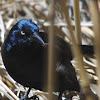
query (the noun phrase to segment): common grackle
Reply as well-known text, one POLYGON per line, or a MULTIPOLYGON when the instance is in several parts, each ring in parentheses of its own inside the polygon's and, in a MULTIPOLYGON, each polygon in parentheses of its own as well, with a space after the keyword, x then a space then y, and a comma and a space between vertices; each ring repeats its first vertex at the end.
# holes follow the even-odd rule
MULTIPOLYGON (((39 29, 37 25, 31 20, 28 20, 24 19, 26 20, 21 20, 16 23, 11 29, 9 33, 2 46, 2 56, 4 64, 8 72, 14 80, 15 80, 19 83, 27 87, 43 90, 44 76, 44 67, 46 62, 45 62, 44 58, 46 58, 47 54, 48 42, 48 38, 47 34, 43 32, 39 32, 39 29)), ((59 91, 61 93, 65 91, 66 90, 71 90, 80 92, 80 86, 78 81, 77 81, 75 69, 73 67, 70 61, 71 61, 73 57, 72 56, 71 49, 70 45, 66 42, 65 43, 64 39, 59 36, 56 36, 56 39, 55 48, 57 52, 56 63, 56 67, 55 72, 57 76, 58 80, 58 86, 57 91, 59 91)), ((81 50, 82 49, 84 54, 86 54, 87 53, 87 49, 88 49, 92 52, 88 52, 90 53, 93 53, 93 47, 90 46, 88 47, 84 45, 85 46, 81 46, 81 50)))

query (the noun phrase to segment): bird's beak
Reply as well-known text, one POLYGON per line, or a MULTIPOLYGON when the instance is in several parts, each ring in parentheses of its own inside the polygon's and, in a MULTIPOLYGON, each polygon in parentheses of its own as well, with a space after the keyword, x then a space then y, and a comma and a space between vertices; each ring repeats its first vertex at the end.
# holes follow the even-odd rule
POLYGON ((38 40, 39 44, 40 42, 43 47, 45 44, 43 40, 36 31, 35 33, 34 31, 34 37, 38 40))

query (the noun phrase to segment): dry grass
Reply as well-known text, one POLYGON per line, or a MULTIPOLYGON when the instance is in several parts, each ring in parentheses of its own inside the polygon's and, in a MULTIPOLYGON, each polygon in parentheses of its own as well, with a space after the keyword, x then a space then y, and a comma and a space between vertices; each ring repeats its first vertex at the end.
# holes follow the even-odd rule
MULTIPOLYGON (((55 19, 54 26, 55 34, 59 34, 60 35, 68 42, 73 44, 73 40, 74 38, 74 43, 78 42, 75 40, 82 41, 82 44, 92 45, 95 44, 94 41, 95 34, 93 33, 95 32, 99 33, 98 29, 94 28, 93 26, 93 24, 97 23, 94 19, 97 18, 100 20, 100 17, 98 18, 98 15, 95 15, 95 17, 96 18, 92 17, 93 22, 92 24, 91 17, 92 16, 89 12, 93 13, 90 8, 90 2, 87 3, 86 0, 80 1, 80 12, 77 8, 75 11, 75 4, 73 8, 73 0, 67 0, 69 2, 65 2, 66 0, 59 0, 59 2, 55 2, 55 19), (79 14, 81 16, 80 19, 77 18, 78 16, 74 19, 74 13, 72 12, 75 12, 79 14), (75 24, 79 29, 79 30, 75 29, 75 24), (79 23, 79 19, 81 22, 79 26, 79 23), (80 30, 81 32, 83 34, 80 34, 80 30), (67 11, 68 9, 69 11, 68 13, 67 11), (69 13, 69 17, 68 15, 69 13), (75 23, 76 21, 76 25, 75 23), (76 35, 76 39, 75 37, 76 35), (81 38, 82 36, 82 40, 81 38)), ((5 35, 8 34, 8 33, 11 28, 18 20, 25 19, 31 19, 37 23, 40 28, 41 31, 46 31, 44 32, 49 33, 49 30, 48 30, 50 26, 48 15, 49 13, 49 9, 48 9, 51 2, 44 0, 0 0, 0 49, 1 51, 1 46, 4 40, 5 35)), ((78 74, 78 78, 83 89, 83 91, 84 89, 87 93, 89 86, 93 93, 94 91, 98 96, 98 87, 97 82, 99 79, 99 73, 98 76, 96 72, 97 68, 97 62, 100 62, 98 56, 96 56, 97 58, 97 61, 96 60, 95 56, 95 55, 91 57, 83 55, 83 57, 81 56, 82 60, 81 62, 78 60, 72 64, 75 66, 76 71, 78 74), (82 70, 76 65, 80 65, 81 66, 83 70, 82 70), (81 75, 81 79, 80 77, 81 75)), ((10 78, 3 65, 2 60, 0 55, 0 99, 9 100, 7 99, 14 100, 18 100, 18 97, 24 94, 27 89, 27 88, 20 85, 10 78)), ((30 93, 30 96, 34 95, 32 94, 34 93, 39 96, 40 100, 47 100, 47 95, 49 94, 36 90, 32 89, 30 93)), ((77 51, 77 45, 76 43, 74 48, 75 52, 74 53, 75 57, 80 57, 80 56, 77 51)), ((96 55, 100 55, 98 51, 100 48, 97 50, 96 48, 96 55)), ((98 5, 97 7, 99 7, 99 5, 99 4, 97 1, 95 5, 98 5)), ((99 8, 97 8, 95 9, 98 11, 97 14, 99 13, 99 8)), ((100 45, 100 43, 96 41, 96 38, 95 40, 98 45, 100 45)), ((91 92, 87 97, 91 96, 91 92)), ((98 67, 99 69, 99 65, 98 63, 98 67)), ((67 93, 71 93, 69 92, 67 91, 67 93)), ((98 83, 100 86, 99 82, 98 83)), ((88 0, 90 1, 92 0, 88 0)))

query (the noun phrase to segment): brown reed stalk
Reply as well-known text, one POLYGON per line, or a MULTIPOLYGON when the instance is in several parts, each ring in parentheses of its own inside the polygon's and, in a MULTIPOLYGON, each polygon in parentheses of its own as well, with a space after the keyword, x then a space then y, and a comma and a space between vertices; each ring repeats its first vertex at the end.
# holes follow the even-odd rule
POLYGON ((80 15, 79 4, 79 0, 73 0, 74 2, 74 14, 75 26, 75 30, 76 40, 77 44, 81 44, 82 41, 81 40, 82 37, 81 34, 80 21, 80 15))
POLYGON ((49 20, 50 24, 49 31, 49 41, 48 56, 48 62, 49 60, 48 65, 48 89, 49 95, 48 96, 48 100, 55 100, 53 97, 52 93, 54 90, 55 85, 54 87, 55 81, 55 65, 56 67, 55 60, 55 40, 54 27, 54 23, 55 11, 54 4, 54 0, 50 0, 49 13, 49 20))
POLYGON ((91 95, 89 83, 90 84, 89 78, 88 80, 86 73, 86 72, 84 68, 83 57, 79 47, 76 42, 74 37, 72 25, 71 25, 69 17, 68 8, 66 5, 66 0, 61 0, 63 1, 59 0, 59 4, 61 5, 61 8, 64 14, 65 14, 66 22, 68 26, 69 31, 71 36, 72 46, 72 50, 73 54, 76 59, 76 61, 79 63, 77 65, 80 71, 79 70, 80 79, 82 80, 81 85, 83 91, 84 89, 86 96, 86 100, 93 100, 92 96, 91 95))

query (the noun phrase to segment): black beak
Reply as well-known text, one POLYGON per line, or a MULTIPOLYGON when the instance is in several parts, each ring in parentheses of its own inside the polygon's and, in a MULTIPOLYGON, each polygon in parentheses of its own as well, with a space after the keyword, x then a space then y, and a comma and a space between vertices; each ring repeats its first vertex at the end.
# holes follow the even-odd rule
POLYGON ((35 37, 39 43, 43 46, 45 45, 44 41, 43 40, 39 35, 37 32, 34 32, 33 38, 34 37, 35 37))

